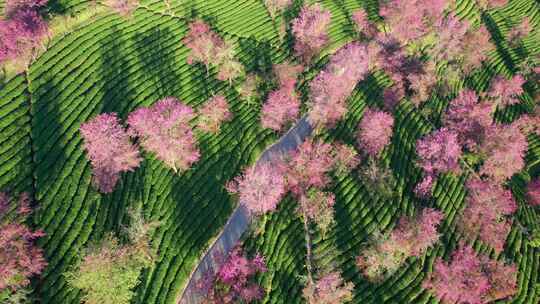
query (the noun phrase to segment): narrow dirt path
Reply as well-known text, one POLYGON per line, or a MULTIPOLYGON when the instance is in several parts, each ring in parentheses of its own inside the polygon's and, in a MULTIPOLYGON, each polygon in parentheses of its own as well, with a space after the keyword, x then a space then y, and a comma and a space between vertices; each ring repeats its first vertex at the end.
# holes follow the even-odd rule
MULTIPOLYGON (((247 229, 251 219, 249 214, 242 204, 239 204, 230 217, 219 235, 216 239, 204 254, 199 263, 190 275, 189 281, 181 294, 177 303, 182 304, 198 304, 202 301, 195 289, 195 283, 207 271, 215 269, 217 265, 214 259, 216 253, 228 253, 233 247, 247 229)), ((257 162, 257 164, 270 161, 280 154, 293 150, 305 140, 312 132, 312 127, 304 116, 303 118, 274 144, 265 150, 257 162)))

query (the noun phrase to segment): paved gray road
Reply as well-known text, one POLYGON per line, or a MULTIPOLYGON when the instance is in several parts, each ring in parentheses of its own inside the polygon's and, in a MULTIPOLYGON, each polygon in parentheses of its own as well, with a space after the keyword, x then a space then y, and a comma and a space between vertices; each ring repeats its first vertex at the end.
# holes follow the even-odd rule
MULTIPOLYGON (((211 269, 214 270, 217 266, 214 257, 214 253, 228 253, 233 247, 248 227, 250 222, 250 215, 241 203, 234 211, 216 240, 205 253, 192 274, 189 281, 180 298, 179 304, 197 304, 201 303, 201 298, 196 292, 195 287, 195 283, 205 273, 211 269)), ((312 132, 312 128, 305 116, 292 128, 274 144, 265 150, 257 162, 257 164, 270 161, 280 154, 293 150, 307 138, 312 132)))

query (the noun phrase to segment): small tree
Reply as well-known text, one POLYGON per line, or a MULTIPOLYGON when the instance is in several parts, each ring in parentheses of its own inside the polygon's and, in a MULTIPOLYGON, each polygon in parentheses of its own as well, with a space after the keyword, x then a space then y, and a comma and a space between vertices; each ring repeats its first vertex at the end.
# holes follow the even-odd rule
POLYGON ((484 159, 483 164, 479 172, 497 183, 501 183, 522 169, 525 165, 524 158, 528 145, 527 140, 517 124, 506 125, 498 124, 493 124, 486 132, 485 139, 479 150, 484 159))
POLYGON ((381 281, 394 273, 405 261, 409 256, 421 256, 426 250, 437 242, 440 236, 437 231, 437 227, 443 219, 443 214, 439 211, 427 208, 416 218, 401 217, 395 229, 386 235, 376 233, 370 243, 361 253, 357 258, 356 263, 359 268, 369 281, 381 281))
POLYGON ((0 19, 0 65, 8 60, 21 59, 28 59, 27 65, 35 50, 40 44, 43 38, 48 31, 47 24, 39 12, 40 9, 47 4, 47 0, 32 0, 24 1, 10 0, 5 3, 4 13, 5 19, 0 19))
POLYGON ((353 283, 344 281, 339 272, 331 272, 325 275, 324 275, 315 282, 306 286, 303 291, 303 295, 308 304, 335 304, 344 303, 352 300, 352 292, 354 288, 353 283))
POLYGON ((80 131, 84 141, 84 147, 86 150, 93 169, 93 185, 100 191, 104 193, 109 193, 113 191, 121 172, 132 171, 139 166, 141 160, 137 147, 132 144, 127 133, 121 125, 116 113, 105 113, 97 116, 85 123, 81 124, 80 131))
POLYGON ((467 200, 467 206, 458 220, 458 229, 464 233, 469 239, 473 240, 477 237, 494 248, 496 252, 501 252, 503 248, 507 236, 511 228, 511 222, 504 217, 514 213, 517 208, 517 204, 514 200, 510 191, 504 189, 498 184, 473 178, 467 182, 467 186, 469 193, 467 200))
POLYGON ((300 12, 300 16, 293 20, 292 25, 292 32, 295 37, 295 43, 294 48, 296 55, 304 59, 305 62, 310 62, 313 57, 319 53, 328 42, 329 38, 327 32, 331 17, 330 11, 324 10, 320 4, 317 3, 312 5, 305 5, 300 12))
POLYGON ((34 244, 35 240, 45 235, 42 230, 33 231, 23 223, 31 212, 30 204, 30 200, 27 194, 23 193, 20 197, 14 212, 8 212, 12 206, 12 202, 9 196, 5 193, 0 192, 0 300, 9 299, 13 300, 15 297, 26 299, 27 292, 31 277, 41 274, 47 264, 44 257, 43 251, 34 244))
POLYGON ((380 154, 384 147, 389 144, 392 134, 392 130, 394 123, 394 119, 390 114, 380 111, 375 111, 368 108, 364 113, 363 117, 358 126, 357 136, 357 140, 361 149, 367 153, 370 157, 376 157, 380 154))
POLYGON ((451 101, 447 111, 443 118, 443 124, 448 130, 457 134, 459 139, 460 145, 464 146, 471 151, 477 151, 478 146, 483 142, 487 129, 491 126, 493 118, 492 117, 493 108, 491 104, 487 102, 479 102, 478 97, 474 91, 470 90, 463 90, 457 97, 451 101))
POLYGON ((324 192, 314 188, 313 188, 302 194, 299 200, 299 215, 307 217, 307 220, 315 222, 322 233, 325 237, 329 229, 334 222, 334 211, 333 207, 335 203, 335 196, 331 193, 324 192))
POLYGON ((242 75, 244 71, 242 65, 234 59, 235 52, 232 44, 225 41, 220 37, 202 20, 195 20, 189 24, 190 30, 186 36, 182 41, 191 51, 187 58, 188 65, 197 62, 203 63, 208 71, 211 66, 215 66, 218 70, 217 79, 232 82, 232 80, 242 75))
POLYGON ((128 118, 129 132, 139 138, 141 146, 148 151, 154 153, 158 159, 162 161, 176 172, 181 172, 190 168, 200 157, 200 152, 196 145, 196 140, 189 122, 196 116, 192 108, 183 104, 177 99, 172 96, 156 102, 153 106, 140 108, 130 114, 128 118))
POLYGON ((251 303, 262 298, 264 291, 254 280, 254 276, 258 273, 262 273, 267 271, 265 262, 263 256, 257 254, 251 259, 245 256, 240 246, 236 246, 231 252, 227 259, 223 259, 223 257, 218 257, 218 268, 216 273, 206 273, 196 284, 198 291, 205 297, 202 303, 215 304, 242 303, 251 303))
POLYGON ((483 256, 478 256, 470 246, 461 243, 459 248, 452 255, 452 261, 447 264, 440 257, 436 260, 433 273, 423 282, 423 287, 430 290, 442 303, 447 304, 487 303, 499 299, 505 298, 514 294, 517 292, 517 270, 515 266, 508 266, 501 262, 491 260, 487 257, 483 256))
POLYGON ((417 141, 416 150, 419 157, 418 165, 429 174, 435 174, 447 172, 460 172, 459 159, 462 153, 461 147, 458 141, 458 135, 450 130, 443 128, 425 136, 417 141))
POLYGON ((333 147, 329 144, 321 141, 315 141, 312 139, 308 139, 301 144, 297 149, 289 154, 286 159, 286 169, 285 174, 287 182, 287 187, 298 197, 313 187, 320 188, 324 188, 329 181, 328 173, 334 168, 335 160, 332 156, 333 147))
POLYGON ((89 304, 128 304, 136 293, 132 290, 138 285, 142 269, 152 266, 156 252, 150 245, 150 235, 159 224, 158 222, 149 222, 145 221, 140 209, 128 209, 129 225, 124 228, 126 242, 122 243, 112 234, 108 234, 99 242, 88 247, 83 253, 83 257, 68 271, 64 275, 69 285, 73 288, 77 288, 83 291, 82 301, 89 304))
POLYGON ((368 74, 370 67, 370 56, 367 46, 356 42, 352 42, 342 47, 331 57, 330 62, 324 70, 320 72, 310 84, 310 92, 309 111, 308 116, 311 123, 316 126, 326 126, 330 127, 334 126, 337 121, 341 119, 346 112, 346 100, 351 94, 359 81, 361 81, 368 74))
POLYGON ((351 146, 344 144, 340 143, 336 143, 334 146, 334 154, 335 170, 337 174, 344 174, 350 172, 357 167, 360 163, 360 158, 355 148, 351 146))
POLYGON ((501 76, 496 76, 492 82, 490 87, 486 95, 497 105, 503 106, 516 104, 520 102, 518 96, 522 94, 523 90, 522 86, 526 81, 523 76, 518 74, 509 80, 501 76))
POLYGON ((271 164, 265 163, 251 167, 245 170, 243 174, 227 184, 227 190, 231 193, 238 193, 240 203, 244 205, 249 211, 255 214, 260 215, 276 209, 286 192, 285 188, 286 184, 283 174, 279 168, 271 164))
POLYGON ((206 102, 202 108, 198 110, 199 114, 198 122, 197 127, 204 132, 215 133, 219 132, 220 126, 223 122, 228 121, 232 119, 232 113, 230 112, 228 103, 224 96, 220 95, 216 95, 206 102))
POLYGON ((278 131, 282 130, 289 122, 294 122, 298 117, 300 110, 300 102, 294 91, 287 87, 284 87, 269 94, 267 102, 263 105, 261 117, 261 123, 264 128, 269 128, 278 131))

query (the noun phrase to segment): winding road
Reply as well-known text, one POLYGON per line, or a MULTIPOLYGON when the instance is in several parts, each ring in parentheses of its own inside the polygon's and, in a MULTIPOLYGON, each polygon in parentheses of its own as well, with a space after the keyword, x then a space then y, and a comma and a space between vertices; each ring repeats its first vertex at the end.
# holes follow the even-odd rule
MULTIPOLYGON (((223 228, 220 234, 204 254, 199 263, 192 273, 188 283, 184 289, 178 302, 180 304, 197 304, 201 303, 202 299, 195 289, 195 284, 202 276, 205 273, 211 269, 213 270, 218 266, 214 258, 216 253, 228 253, 234 246, 248 227, 251 219, 249 213, 241 203, 234 211, 223 228)), ((306 117, 304 117, 275 143, 264 151, 256 164, 264 163, 270 161, 279 155, 295 149, 299 145, 312 133, 313 129, 306 117)))

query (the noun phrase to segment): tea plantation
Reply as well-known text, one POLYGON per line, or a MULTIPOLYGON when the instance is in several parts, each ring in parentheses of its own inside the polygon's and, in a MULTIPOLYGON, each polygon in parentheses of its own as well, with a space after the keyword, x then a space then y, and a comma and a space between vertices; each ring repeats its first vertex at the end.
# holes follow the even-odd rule
MULTIPOLYGON (((214 29, 224 38, 234 42, 239 60, 250 71, 265 69, 270 64, 292 59, 291 46, 279 39, 276 25, 269 16, 261 0, 172 0, 170 10, 160 1, 143 1, 132 17, 124 18, 111 12, 101 13, 77 26, 68 33, 53 39, 48 48, 30 67, 28 72, 7 79, 0 89, 0 190, 29 191, 39 204, 33 223, 47 233, 40 241, 49 264, 35 290, 42 303, 58 304, 79 303, 80 292, 68 287, 62 273, 72 265, 85 245, 111 231, 118 231, 126 220, 126 208, 141 205, 146 217, 160 221, 161 225, 152 237, 152 244, 159 250, 155 267, 144 272, 133 303, 175 303, 200 257, 228 219, 236 204, 224 188, 225 183, 239 174, 244 167, 254 162, 263 150, 278 139, 279 135, 261 127, 259 117, 262 100, 247 104, 229 84, 216 80, 214 70, 208 74, 202 65, 188 65, 185 60, 189 50, 180 42, 188 30, 188 18, 195 14, 210 19, 214 29), (82 123, 102 112, 117 112, 123 120, 130 111, 168 96, 175 96, 196 109, 215 93, 227 98, 234 116, 216 135, 197 133, 202 158, 188 171, 177 175, 149 154, 144 154, 144 162, 135 172, 124 174, 113 194, 101 195, 91 185, 91 167, 83 149, 79 128, 82 123)), ((387 201, 368 189, 355 172, 335 177, 332 190, 336 197, 336 225, 325 238, 316 238, 314 245, 317 258, 334 264, 355 287, 353 303, 437 303, 420 285, 438 256, 448 256, 462 237, 456 230, 455 215, 463 209, 466 177, 445 176, 436 183, 434 198, 426 205, 442 210, 446 217, 440 229, 443 234, 440 242, 421 259, 412 259, 389 279, 379 284, 367 283, 354 264, 361 245, 375 229, 385 231, 394 226, 401 215, 410 215, 426 203, 417 199, 412 191, 421 178, 421 171, 415 165, 415 141, 435 128, 449 100, 431 99, 419 110, 406 101, 398 107, 391 145, 385 149, 383 156, 398 179, 398 200, 387 201)), ((484 67, 454 88, 456 93, 464 86, 485 90, 494 75, 515 73, 519 64, 527 57, 540 53, 540 4, 534 0, 510 0, 509 4, 482 17, 473 0, 457 0, 456 15, 486 25, 497 47, 484 67), (510 28, 528 15, 534 31, 519 48, 512 48, 502 39, 510 28)), ((267 292, 262 303, 301 303, 303 287, 299 277, 304 271, 304 239, 302 223, 295 214, 295 201, 285 198, 277 212, 261 219, 262 234, 250 233, 245 237, 247 247, 266 255, 269 271, 258 278, 267 292)), ((511 188, 519 206, 515 216, 524 227, 514 223, 502 256, 497 256, 487 247, 475 241, 476 248, 492 257, 514 261, 519 269, 519 292, 511 302, 537 304, 540 300, 540 249, 529 246, 524 229, 540 228, 540 213, 524 201, 525 177, 540 175, 540 138, 531 134, 526 159, 526 169, 511 180, 511 188)), ((307 100, 307 85, 328 60, 326 54, 354 38, 349 14, 362 7, 373 17, 378 13, 377 0, 318 0, 332 12, 331 43, 314 68, 302 74, 303 102, 307 100)), ((354 145, 356 128, 367 106, 382 103, 381 92, 390 82, 381 74, 375 74, 360 83, 349 100, 349 113, 335 128, 317 136, 354 145)), ((532 88, 525 88, 524 102, 496 114, 497 120, 507 122, 534 105, 532 88)), ((58 0, 53 2, 58 11, 77 13, 93 5, 89 0, 58 0)))

